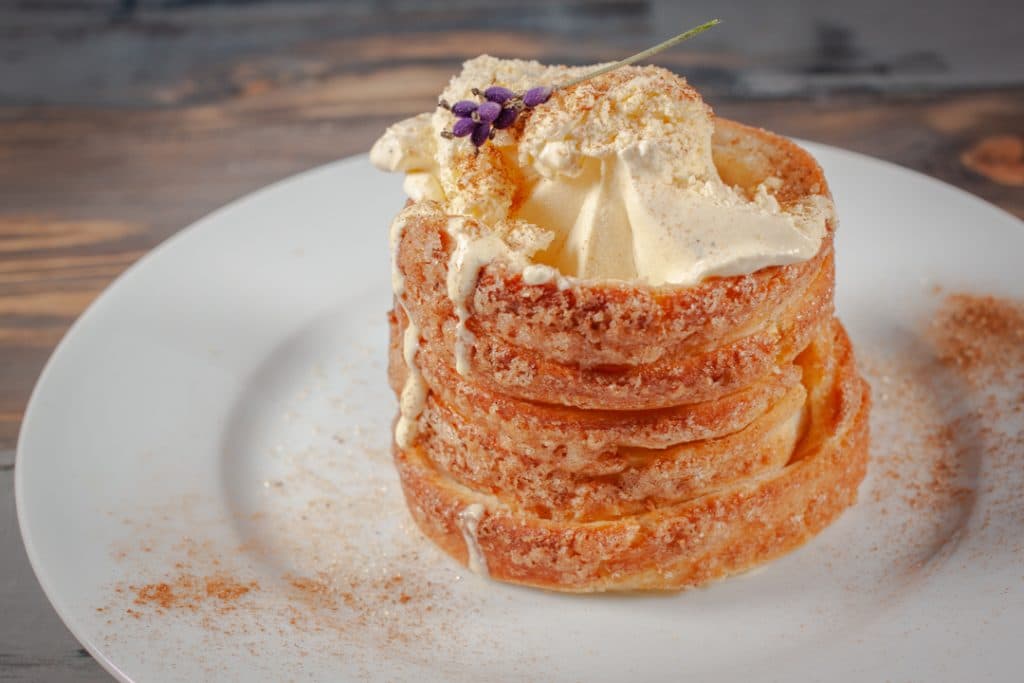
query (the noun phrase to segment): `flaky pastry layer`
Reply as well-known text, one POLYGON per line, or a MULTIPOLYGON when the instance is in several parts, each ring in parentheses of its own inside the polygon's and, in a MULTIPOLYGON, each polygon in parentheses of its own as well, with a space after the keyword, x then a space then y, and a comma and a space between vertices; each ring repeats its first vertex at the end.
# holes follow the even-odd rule
MULTIPOLYGON (((458 242, 439 204, 420 202, 410 205, 394 246, 399 286, 392 314, 389 380, 397 395, 420 396, 415 413, 401 418, 412 439, 394 447, 395 459, 410 511, 423 532, 458 560, 501 580, 566 591, 677 589, 748 569, 805 542, 854 502, 867 461, 869 392, 856 370, 848 337, 833 316, 834 263, 832 223, 815 258, 742 276, 709 279, 693 287, 555 278, 529 282, 522 275, 523 260, 501 257, 480 267, 465 300, 453 301, 449 289, 450 263, 458 242), (415 378, 422 392, 403 392, 415 378), (461 347, 466 367, 456 370, 461 347)), ((713 153, 722 180, 750 191, 771 176, 780 179, 778 199, 782 205, 829 192, 820 168, 805 151, 777 135, 718 119, 713 153)), ((482 235, 486 229, 469 221, 469 235, 482 235)))
POLYGON ((459 562, 468 562, 467 544, 459 526, 458 514, 473 504, 483 508, 474 539, 492 578, 538 587, 577 592, 644 589, 679 589, 745 570, 799 546, 823 528, 856 500, 857 488, 866 471, 868 448, 868 417, 870 400, 867 386, 857 373, 849 340, 837 321, 798 358, 807 391, 810 423, 787 465, 723 489, 679 503, 609 520, 582 522, 547 519, 505 506, 498 497, 466 487, 439 468, 421 446, 395 451, 395 459, 410 511, 423 532, 459 562))

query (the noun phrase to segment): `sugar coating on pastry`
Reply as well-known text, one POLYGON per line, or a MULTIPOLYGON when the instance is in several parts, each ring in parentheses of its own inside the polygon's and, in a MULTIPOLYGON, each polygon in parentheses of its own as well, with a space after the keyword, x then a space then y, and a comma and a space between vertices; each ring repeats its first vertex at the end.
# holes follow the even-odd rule
POLYGON ((835 215, 824 174, 811 156, 787 139, 726 120, 719 120, 685 80, 655 66, 623 68, 566 88, 557 87, 593 68, 573 68, 483 56, 469 61, 441 95, 448 102, 479 97, 473 90, 499 84, 519 93, 543 84, 555 93, 484 143, 440 136, 452 127, 453 113, 444 107, 394 124, 376 144, 370 158, 382 169, 405 172, 410 200, 391 225, 393 307, 388 378, 399 401, 393 444, 395 460, 410 512, 424 533, 473 572, 500 580, 565 591, 683 588, 748 569, 806 542, 854 501, 867 464, 870 392, 857 372, 848 338, 833 314, 835 215))

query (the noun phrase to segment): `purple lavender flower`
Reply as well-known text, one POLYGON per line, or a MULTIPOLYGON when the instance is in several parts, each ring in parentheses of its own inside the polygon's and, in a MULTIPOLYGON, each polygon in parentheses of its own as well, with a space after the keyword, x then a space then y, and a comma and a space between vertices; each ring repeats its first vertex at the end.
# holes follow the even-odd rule
POLYGON ((480 122, 475 125, 472 131, 471 138, 472 143, 478 148, 485 144, 490 137, 491 133, 491 124, 487 122, 480 122))
POLYGON ((468 117, 459 117, 454 123, 452 127, 452 135, 455 137, 464 137, 470 134, 475 129, 477 122, 468 117))
POLYGON ((508 100, 514 97, 515 93, 509 89, 501 86, 491 86, 484 91, 483 95, 486 100, 500 104, 504 104, 508 100))
POLYGON ((514 124, 519 113, 519 109, 513 106, 503 108, 492 124, 495 129, 504 129, 509 127, 514 124))
POLYGON ((521 112, 547 102, 553 93, 553 88, 549 86, 538 86, 521 93, 515 93, 506 87, 494 85, 482 91, 476 88, 472 88, 472 93, 483 101, 478 103, 471 100, 462 100, 451 105, 442 99, 438 105, 451 111, 456 117, 451 130, 442 132, 442 136, 448 138, 469 136, 473 144, 478 148, 492 138, 496 130, 506 129, 514 125, 521 112))
POLYGON ((480 121, 491 123, 499 116, 502 110, 502 106, 495 102, 489 101, 485 101, 478 106, 476 110, 476 114, 480 121))
POLYGON ((478 104, 470 100, 463 100, 454 104, 451 108, 452 113, 459 117, 468 117, 478 108, 478 104))
POLYGON ((527 90, 522 96, 522 101, 525 107, 532 108, 548 101, 553 93, 553 89, 548 86, 539 86, 527 90))

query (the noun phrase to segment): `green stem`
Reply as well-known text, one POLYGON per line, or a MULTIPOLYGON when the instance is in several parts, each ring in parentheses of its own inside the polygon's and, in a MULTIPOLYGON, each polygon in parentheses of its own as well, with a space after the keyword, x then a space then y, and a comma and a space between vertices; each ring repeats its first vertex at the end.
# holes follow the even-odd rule
POLYGON ((563 89, 645 59, 697 35, 720 23, 720 19, 715 19, 690 29, 676 36, 632 56, 622 60, 605 66, 562 84, 554 87, 553 90, 563 89))

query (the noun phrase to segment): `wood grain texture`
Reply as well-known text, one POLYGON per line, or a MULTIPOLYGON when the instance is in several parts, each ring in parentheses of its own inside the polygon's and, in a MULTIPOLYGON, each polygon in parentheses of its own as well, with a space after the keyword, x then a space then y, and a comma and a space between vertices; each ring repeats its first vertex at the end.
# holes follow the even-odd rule
POLYGON ((961 160, 965 167, 986 178, 1000 184, 1015 187, 1024 187, 1024 135, 995 135, 984 138, 961 155, 961 160))
POLYGON ((130 106, 217 102, 225 94, 315 78, 368 74, 383 66, 432 64, 450 72, 462 59, 482 52, 577 64, 619 58, 716 16, 724 25, 684 47, 659 55, 658 63, 685 70, 697 87, 713 96, 810 96, 844 89, 895 92, 945 91, 1023 84, 1024 42, 1020 41, 1021 5, 1013 0, 931 0, 925 4, 884 0, 774 0, 770 3, 735 0, 474 0, 423 2, 364 0, 114 0, 25 0, 0 4, 0 102, 130 106))

